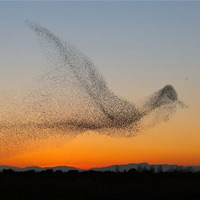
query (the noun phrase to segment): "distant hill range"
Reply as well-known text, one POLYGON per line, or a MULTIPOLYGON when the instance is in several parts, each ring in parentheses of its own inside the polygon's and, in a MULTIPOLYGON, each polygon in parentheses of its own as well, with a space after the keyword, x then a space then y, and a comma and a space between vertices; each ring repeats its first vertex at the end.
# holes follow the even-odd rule
POLYGON ((155 165, 151 165, 147 163, 139 163, 137 164, 133 163, 129 163, 131 164, 117 165, 113 165, 104 167, 87 169, 87 170, 77 168, 68 166, 64 166, 48 167, 44 167, 44 168, 36 166, 32 166, 21 168, 9 166, 0 166, 0 171, 4 170, 5 169, 12 169, 12 170, 20 172, 21 171, 25 171, 34 170, 40 172, 40 171, 49 170, 57 171, 60 170, 64 172, 67 172, 71 170, 86 171, 91 170, 96 171, 100 171, 104 172, 106 171, 119 172, 128 171, 131 169, 135 169, 139 171, 148 170, 152 169, 156 171, 155 172, 161 171, 165 172, 168 171, 172 171, 176 170, 181 171, 185 170, 187 171, 191 171, 195 172, 200 171, 200 166, 187 166, 173 165, 163 164, 155 165))

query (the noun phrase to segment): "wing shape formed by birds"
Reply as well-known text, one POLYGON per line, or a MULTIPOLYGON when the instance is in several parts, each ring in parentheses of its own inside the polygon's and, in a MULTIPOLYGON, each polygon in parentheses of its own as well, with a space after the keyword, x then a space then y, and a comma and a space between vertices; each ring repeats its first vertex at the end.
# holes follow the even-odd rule
POLYGON ((172 85, 167 85, 152 94, 140 105, 136 105, 114 94, 108 87, 103 77, 90 59, 83 53, 71 44, 63 41, 50 31, 42 26, 32 22, 26 22, 27 26, 37 35, 47 60, 48 68, 32 82, 26 89, 12 94, 1 92, 0 119, 0 155, 1 157, 22 152, 26 149, 36 148, 38 141, 53 136, 61 138, 67 136, 71 138, 90 130, 97 133, 118 137, 128 137, 137 136, 140 131, 150 127, 161 121, 168 119, 170 115, 180 107, 184 107, 184 103, 179 100, 177 93, 172 85), (36 141, 31 148, 29 140, 36 141))
MULTIPOLYGON (((88 96, 87 103, 88 108, 84 111, 78 110, 84 113, 85 119, 72 119, 68 118, 61 120, 61 124, 76 126, 85 129, 92 129, 117 128, 121 129, 136 125, 145 117, 149 115, 156 110, 160 116, 163 114, 169 113, 180 105, 184 105, 178 99, 177 93, 171 85, 167 85, 149 97, 143 105, 139 109, 132 103, 115 95, 108 87, 102 76, 89 58, 72 45, 63 41, 47 29, 33 22, 27 22, 28 27, 39 37, 40 42, 48 57, 51 57, 50 62, 52 62, 52 58, 58 62, 54 64, 53 71, 57 70, 62 73, 53 80, 61 80, 63 75, 67 74, 70 78, 71 82, 76 82, 76 86, 74 88, 88 96), (92 112, 87 113, 87 110, 90 111, 92 106, 92 112), (49 53, 51 48, 53 53, 49 53), (159 113, 159 107, 160 111, 163 113, 159 113)), ((62 87, 58 83, 57 91, 62 87)), ((61 82, 67 85, 70 81, 61 82)), ((73 86, 69 89, 73 91, 73 86)))

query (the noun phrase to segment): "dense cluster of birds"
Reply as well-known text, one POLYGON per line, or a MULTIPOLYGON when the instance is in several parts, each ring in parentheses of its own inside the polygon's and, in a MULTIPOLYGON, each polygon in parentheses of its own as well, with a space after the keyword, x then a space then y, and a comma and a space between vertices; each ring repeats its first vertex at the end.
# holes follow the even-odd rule
POLYGON ((11 140, 15 143, 29 139, 36 139, 46 137, 50 134, 56 134, 60 133, 73 137, 88 130, 92 130, 101 134, 124 137, 136 136, 141 130, 163 120, 168 119, 169 115, 175 111, 177 107, 184 107, 184 103, 179 100, 177 93, 171 85, 167 85, 155 92, 150 96, 140 105, 136 105, 114 94, 108 87, 103 77, 88 57, 71 44, 63 41, 43 26, 37 24, 32 22, 26 22, 26 24, 38 37, 41 46, 47 59, 48 69, 32 83, 30 87, 23 92, 12 95, 5 93, 1 93, 0 122, 0 134, 1 144, 11 140), (146 118, 148 123, 144 123, 146 118), (43 130, 42 134, 39 133, 43 130))

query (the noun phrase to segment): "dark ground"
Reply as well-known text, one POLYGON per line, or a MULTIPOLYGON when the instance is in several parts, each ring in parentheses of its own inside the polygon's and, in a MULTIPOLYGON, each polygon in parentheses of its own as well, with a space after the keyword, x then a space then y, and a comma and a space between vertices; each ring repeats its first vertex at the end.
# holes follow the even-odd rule
POLYGON ((107 200, 124 199, 122 200, 131 199, 158 199, 162 200, 167 199, 196 199, 200 200, 200 172, 193 173, 191 172, 180 172, 176 171, 172 172, 162 172, 156 173, 153 171, 145 171, 139 172, 134 169, 127 172, 99 172, 89 171, 85 172, 71 171, 64 173, 60 171, 53 172, 52 170, 49 170, 41 172, 30 171, 26 172, 15 172, 11 170, 5 170, 0 173, 0 199, 29 199, 34 200, 47 199, 49 200, 54 199, 58 200, 63 199, 76 200, 89 199, 96 200, 100 199, 107 200))

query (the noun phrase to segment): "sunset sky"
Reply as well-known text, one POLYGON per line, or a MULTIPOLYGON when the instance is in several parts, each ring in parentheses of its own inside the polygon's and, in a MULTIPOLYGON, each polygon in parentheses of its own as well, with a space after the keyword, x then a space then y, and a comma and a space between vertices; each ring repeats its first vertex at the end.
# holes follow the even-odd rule
MULTIPOLYGON (((118 138, 106 136, 95 132, 89 131, 72 139, 66 140, 55 135, 41 141, 29 140, 19 146, 17 142, 10 151, 18 151, 18 148, 28 149, 28 145, 36 147, 30 150, 20 151, 16 155, 0 158, 0 165, 9 165, 22 167, 27 166, 51 166, 64 165, 85 168, 104 166, 108 165, 145 162, 152 164, 200 165, 200 2, 0 2, 0 91, 17 90, 21 85, 25 85, 43 70, 44 61, 42 52, 36 38, 24 24, 26 20, 33 21, 45 26, 64 40, 68 41, 76 46, 90 58, 105 78, 110 89, 116 94, 132 102, 137 102, 161 88, 167 84, 172 84, 178 93, 181 100, 185 102, 188 108, 179 110, 166 122, 159 123, 154 127, 142 131, 138 136, 130 138, 118 138)), ((4 145, 9 147, 9 139, 4 145)))

